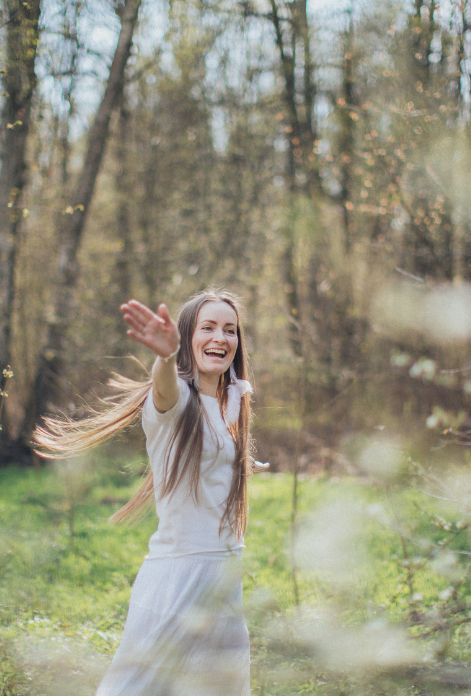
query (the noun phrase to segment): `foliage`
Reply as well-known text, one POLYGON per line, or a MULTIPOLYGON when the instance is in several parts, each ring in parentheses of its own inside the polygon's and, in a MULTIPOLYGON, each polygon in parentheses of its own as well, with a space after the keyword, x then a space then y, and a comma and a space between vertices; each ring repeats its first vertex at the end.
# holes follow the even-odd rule
MULTIPOLYGON (((253 694, 333 694, 349 693, 394 694, 449 693, 454 679, 440 687, 439 666, 453 665, 456 670, 469 659, 470 588, 466 554, 468 521, 456 516, 456 508, 415 487, 363 485, 360 480, 301 477, 299 485, 299 521, 297 549, 301 604, 295 606, 290 555, 290 475, 258 474, 251 480, 250 523, 244 560, 244 590, 246 613, 251 635, 253 694)), ((53 467, 41 471, 5 469, 1 475, 3 529, 1 551, 4 572, 1 590, 2 693, 42 696, 59 693, 65 683, 74 685, 74 693, 91 694, 118 643, 127 609, 131 585, 146 551, 146 543, 155 526, 154 514, 132 527, 110 527, 108 515, 131 494, 140 461, 118 464, 116 459, 95 458, 89 462, 86 480, 94 486, 76 486, 74 541, 71 545, 68 505, 59 506, 71 496, 53 467)), ((421 476, 417 463, 409 462, 411 476, 421 476)))

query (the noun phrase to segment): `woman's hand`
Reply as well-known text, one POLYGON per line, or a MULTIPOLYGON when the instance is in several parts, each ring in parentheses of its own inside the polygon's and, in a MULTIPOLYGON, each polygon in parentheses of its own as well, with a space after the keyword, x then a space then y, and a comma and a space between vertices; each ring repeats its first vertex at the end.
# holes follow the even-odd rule
POLYGON ((136 300, 130 300, 120 306, 124 319, 130 326, 126 333, 133 339, 143 344, 160 357, 166 358, 177 350, 180 341, 180 337, 177 325, 172 319, 165 304, 159 304, 156 314, 146 306, 136 300))

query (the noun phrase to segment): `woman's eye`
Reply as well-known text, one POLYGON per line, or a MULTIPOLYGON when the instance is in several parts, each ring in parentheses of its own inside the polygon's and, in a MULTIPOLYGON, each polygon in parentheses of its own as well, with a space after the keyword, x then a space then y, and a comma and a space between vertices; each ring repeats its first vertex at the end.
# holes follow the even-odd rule
MULTIPOLYGON (((200 328, 202 329, 200 330, 207 331, 211 331, 213 327, 209 326, 204 326, 200 328)), ((231 335, 236 335, 236 331, 233 329, 227 329, 226 332, 227 333, 231 335)))

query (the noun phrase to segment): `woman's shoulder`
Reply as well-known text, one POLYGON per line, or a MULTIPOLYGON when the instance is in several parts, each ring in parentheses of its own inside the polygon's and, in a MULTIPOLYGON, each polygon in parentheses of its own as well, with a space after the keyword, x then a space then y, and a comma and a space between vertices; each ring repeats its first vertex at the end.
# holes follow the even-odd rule
POLYGON ((154 429, 172 422, 176 420, 186 406, 190 396, 190 388, 186 380, 179 376, 177 377, 178 391, 178 397, 176 403, 168 410, 164 412, 159 412, 155 406, 153 394, 153 387, 152 384, 143 405, 142 416, 142 423, 144 431, 147 436, 154 429))

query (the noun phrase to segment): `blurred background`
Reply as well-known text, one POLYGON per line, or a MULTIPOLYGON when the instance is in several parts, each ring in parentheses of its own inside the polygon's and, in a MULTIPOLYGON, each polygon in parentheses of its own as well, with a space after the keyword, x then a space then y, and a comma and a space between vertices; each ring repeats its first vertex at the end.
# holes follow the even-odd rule
MULTIPOLYGON (((133 491, 146 463, 139 427, 74 466, 51 467, 34 458, 28 441, 39 416, 59 410, 75 416, 100 393, 111 369, 142 379, 153 358, 127 338, 118 305, 133 296, 153 308, 164 300, 174 315, 187 296, 212 284, 241 295, 252 361, 257 459, 271 461, 271 471, 253 478, 246 592, 253 639, 254 694, 471 694, 470 474, 471 316, 471 8, 468 0, 253 0, 122 0, 2 0, 0 26, 2 128, 0 138, 0 462, 5 520, 2 551, 6 569, 3 597, 4 694, 60 694, 65 674, 82 673, 59 656, 49 683, 36 682, 51 645, 32 657, 15 644, 19 637, 68 635, 93 647, 98 659, 116 646, 133 577, 155 518, 140 531, 110 531, 105 519, 133 491), (102 534, 123 554, 96 570, 102 534), (93 587, 102 603, 105 587, 114 593, 102 610, 84 609, 93 587), (74 594, 80 614, 59 601, 74 594)), ((92 693, 83 673, 75 693, 92 693)))

